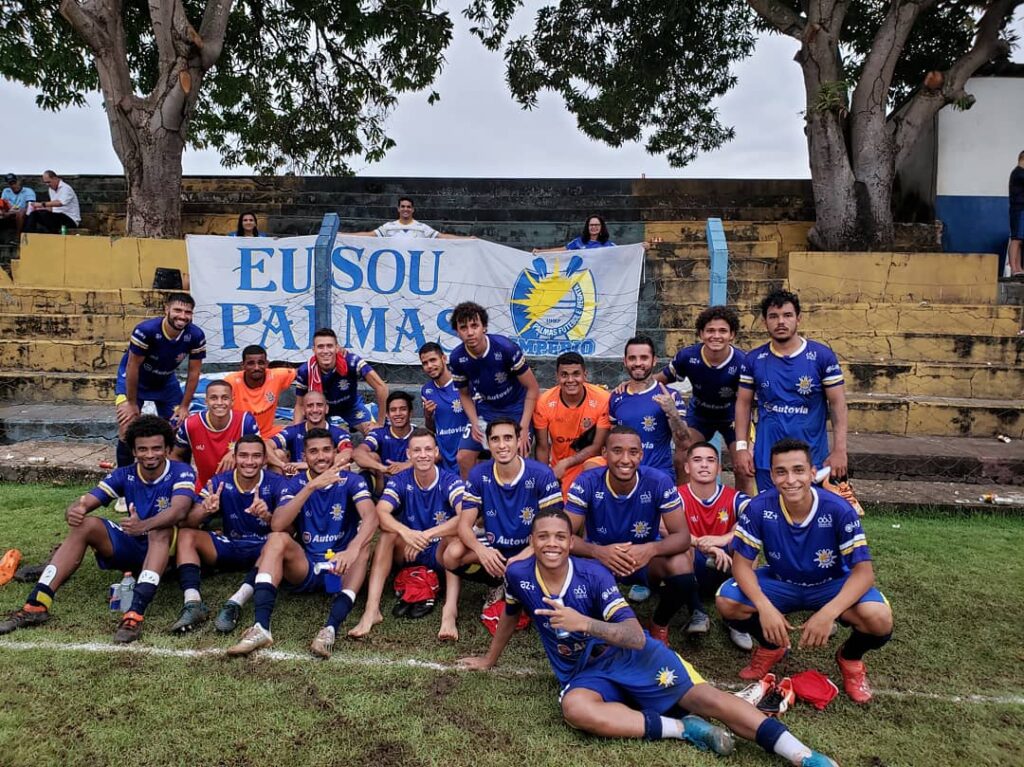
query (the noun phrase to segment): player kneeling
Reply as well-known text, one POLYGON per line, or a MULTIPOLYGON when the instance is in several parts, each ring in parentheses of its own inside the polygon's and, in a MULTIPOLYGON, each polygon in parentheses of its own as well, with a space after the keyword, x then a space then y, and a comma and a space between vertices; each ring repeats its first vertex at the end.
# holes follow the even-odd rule
POLYGON ((759 642, 748 666, 740 671, 741 678, 755 680, 763 678, 791 647, 789 632, 794 630, 785 617, 787 613, 809 610, 814 613, 803 623, 799 647, 820 647, 827 643, 835 620, 852 627, 852 633, 836 654, 846 693, 857 703, 867 703, 872 696, 862 659, 865 652, 882 647, 890 638, 894 621, 887 600, 875 587, 870 551, 855 509, 839 495, 811 486, 815 474, 808 443, 784 438, 771 446, 771 475, 776 489, 755 496, 740 515, 733 542, 733 578, 719 588, 716 603, 720 614, 737 630, 748 632, 759 642), (763 551, 766 565, 754 570, 754 562, 763 551))
POLYGON ((512 635, 519 611, 524 608, 533 618, 553 670, 563 688, 560 697, 563 716, 570 726, 599 736, 656 739, 677 738, 724 755, 734 751, 733 733, 703 720, 700 715, 717 718, 738 734, 802 767, 835 767, 835 762, 800 743, 779 720, 767 718, 748 702, 708 685, 686 661, 646 633, 620 593, 612 573, 599 562, 569 556, 573 534, 569 518, 562 510, 540 510, 533 521, 530 543, 535 555, 508 565, 505 581, 507 607, 486 655, 459 661, 466 668, 485 669, 495 666, 512 635), (676 718, 679 707, 693 714, 676 718))
MULTIPOLYGON (((407 455, 413 466, 388 479, 377 507, 378 523, 383 533, 375 551, 369 584, 366 608, 360 622, 349 632, 349 636, 360 638, 368 635, 374 625, 381 622, 380 604, 385 582, 395 562, 420 565, 446 575, 446 595, 438 639, 458 640, 457 607, 460 585, 460 577, 443 569, 442 556, 448 538, 456 536, 464 486, 457 473, 440 468, 437 464, 439 450, 433 433, 423 428, 415 428, 409 439, 407 455)), ((434 605, 431 601, 410 605, 400 601, 404 614, 414 618, 424 617, 434 605)))
MULTIPOLYGON (((243 435, 234 445, 235 469, 215 475, 201 492, 201 500, 196 502, 178 533, 176 559, 179 582, 184 598, 183 609, 170 629, 172 633, 185 633, 198 627, 206 621, 210 612, 200 594, 201 565, 234 571, 248 571, 254 566, 271 531, 270 521, 272 512, 280 504, 287 482, 281 476, 265 470, 266 446, 259 435, 243 435), (198 529, 219 513, 222 519, 222 529, 217 533, 198 529)), ((248 584, 225 603, 217 617, 217 630, 230 631, 236 625, 241 606, 251 593, 252 585, 248 584)))
POLYGON ((273 643, 270 622, 280 583, 285 580, 294 593, 322 591, 335 594, 327 621, 311 644, 311 652, 321 657, 329 657, 332 652, 337 628, 349 613, 366 574, 369 544, 377 527, 373 504, 366 482, 359 475, 335 469, 336 447, 331 434, 326 429, 313 429, 306 433, 304 458, 310 469, 291 480, 271 518, 271 532, 257 562, 254 592, 255 622, 227 652, 231 657, 245 655, 273 643), (301 544, 286 533, 295 523, 301 544))
POLYGON ((68 507, 66 517, 70 530, 29 595, 24 606, 0 623, 0 634, 7 634, 19 628, 40 625, 48 620, 55 592, 79 567, 88 548, 93 550, 100 568, 139 573, 130 608, 124 615, 113 637, 116 643, 131 643, 141 636, 144 613, 154 596, 167 563, 175 525, 185 518, 194 501, 195 474, 188 465, 169 460, 168 456, 174 444, 174 430, 168 422, 158 416, 144 415, 131 422, 124 435, 135 461, 132 465, 119 468, 106 476, 95 488, 68 507), (86 516, 91 512, 119 498, 124 496, 129 510, 129 517, 119 525, 107 519, 86 516))

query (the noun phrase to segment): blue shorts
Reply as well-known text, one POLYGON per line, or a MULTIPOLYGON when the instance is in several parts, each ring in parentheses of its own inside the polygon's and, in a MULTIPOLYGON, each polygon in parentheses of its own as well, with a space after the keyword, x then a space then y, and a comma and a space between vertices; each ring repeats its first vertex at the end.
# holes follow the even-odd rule
MULTIPOLYGON (((300 584, 289 584, 290 590, 297 593, 304 593, 326 591, 325 584, 325 572, 316 572, 317 566, 326 561, 322 556, 313 557, 306 551, 306 556, 308 568, 306 576, 300 584)), ((334 550, 340 552, 346 549, 359 530, 354 526, 346 535, 334 544, 334 550)))
POLYGON ((145 559, 148 552, 148 536, 131 536, 124 532, 119 525, 106 518, 100 518, 106 527, 106 531, 114 552, 110 557, 105 557, 96 552, 95 556, 97 564, 101 569, 110 570, 130 571, 137 574, 141 571, 145 559))
POLYGON ((688 409, 685 420, 689 427, 699 432, 709 442, 717 433, 721 434, 726 446, 732 445, 736 439, 733 420, 717 420, 704 417, 692 409, 688 409))
MULTIPOLYGON (((169 420, 173 414, 174 410, 183 400, 183 391, 177 379, 171 375, 162 388, 149 389, 143 386, 140 381, 138 387, 136 404, 141 408, 144 402, 151 401, 156 405, 157 413, 160 417, 169 420)), ((115 385, 115 395, 127 395, 126 378, 127 354, 122 359, 118 369, 115 385)))
POLYGON ((353 402, 345 403, 340 403, 329 406, 328 415, 338 417, 345 421, 351 429, 355 429, 361 424, 372 422, 373 419, 363 400, 361 395, 357 394, 353 402))
POLYGON ((694 547, 694 574, 698 583, 698 588, 702 591, 718 587, 723 581, 729 577, 728 573, 718 570, 713 564, 709 564, 709 558, 702 552, 698 549, 694 547))
POLYGON ((615 576, 616 582, 628 586, 637 585, 646 587, 650 587, 649 578, 648 567, 645 566, 624 577, 615 576))
POLYGON ((1010 239, 1024 240, 1024 209, 1017 209, 1011 208, 1009 216, 1010 239))
POLYGON ((422 566, 440 573, 445 569, 441 563, 438 556, 439 540, 434 540, 424 550, 418 553, 414 559, 406 564, 413 564, 422 566))
MULTIPOLYGON (((834 598, 844 585, 848 576, 831 580, 811 586, 800 586, 771 577, 766 566, 755 570, 760 588, 774 607, 784 614, 799 611, 816 611, 834 598)), ((734 578, 730 578, 719 589, 716 595, 753 607, 753 603, 744 595, 734 578)), ((856 603, 877 602, 888 604, 887 599, 873 586, 856 603)))
MULTIPOLYGON (((507 417, 521 423, 525 403, 520 403, 505 410, 499 411, 490 409, 477 402, 477 411, 478 417, 488 422, 500 417, 507 417)), ((468 423, 458 446, 458 450, 468 450, 480 453, 488 448, 472 438, 470 425, 468 423)), ((532 423, 529 430, 532 438, 532 423)))
POLYGON ((260 554, 265 543, 265 539, 232 539, 225 536, 210 532, 209 534, 216 551, 216 568, 230 570, 248 570, 254 566, 260 554))
POLYGON ((673 708, 696 685, 705 682, 692 666, 663 644, 647 635, 643 650, 629 650, 621 648, 611 648, 572 677, 560 692, 560 699, 573 689, 581 688, 597 692, 605 702, 619 702, 639 710, 654 710, 661 714, 673 708))

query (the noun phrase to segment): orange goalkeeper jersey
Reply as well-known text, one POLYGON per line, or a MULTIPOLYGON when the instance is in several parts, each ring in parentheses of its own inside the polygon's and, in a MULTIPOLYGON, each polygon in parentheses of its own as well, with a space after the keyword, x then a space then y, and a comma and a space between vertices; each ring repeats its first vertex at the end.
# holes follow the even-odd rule
MULTIPOLYGON (((554 387, 544 392, 538 400, 533 417, 534 428, 547 430, 550 438, 551 448, 551 465, 576 454, 571 444, 590 428, 611 429, 608 412, 610 393, 603 388, 587 383, 585 397, 577 407, 570 407, 562 401, 559 387, 554 387)), ((563 491, 568 488, 572 481, 584 469, 582 464, 569 469, 562 478, 563 491)))

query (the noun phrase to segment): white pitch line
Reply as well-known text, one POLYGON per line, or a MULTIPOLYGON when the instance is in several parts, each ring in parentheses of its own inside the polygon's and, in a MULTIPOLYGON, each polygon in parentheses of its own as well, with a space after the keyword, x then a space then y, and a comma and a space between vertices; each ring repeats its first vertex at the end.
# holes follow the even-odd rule
MULTIPOLYGON (((18 651, 39 650, 112 654, 128 654, 159 657, 184 658, 227 657, 223 648, 188 649, 184 648, 166 648, 134 644, 122 645, 99 643, 68 643, 25 641, 0 641, 0 650, 13 650, 18 651)), ((947 695, 920 691, 875 689, 874 694, 885 697, 926 699, 955 704, 975 704, 1024 705, 1024 695, 947 695)), ((470 673, 455 665, 409 658, 390 658, 378 656, 347 655, 340 653, 333 656, 330 662, 365 667, 401 667, 436 671, 470 673)), ((270 660, 319 664, 325 662, 307 654, 275 650, 259 650, 256 657, 270 660)), ((542 673, 537 668, 502 666, 496 670, 503 674, 526 676, 542 673)), ((742 685, 708 679, 709 682, 722 689, 739 689, 742 685)))

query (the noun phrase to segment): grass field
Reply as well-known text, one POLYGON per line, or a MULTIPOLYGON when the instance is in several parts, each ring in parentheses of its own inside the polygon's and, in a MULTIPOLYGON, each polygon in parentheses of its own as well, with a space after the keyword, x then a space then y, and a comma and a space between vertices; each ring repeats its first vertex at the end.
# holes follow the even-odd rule
MULTIPOLYGON (((443 765, 452 767, 494 765, 759 765, 782 764, 748 743, 727 759, 716 759, 680 743, 605 742, 575 733, 561 723, 556 703, 557 688, 532 630, 515 637, 498 671, 480 675, 416 665, 409 660, 446 664, 463 655, 484 652, 489 637, 476 618, 483 590, 471 585, 464 592, 458 645, 436 643, 438 613, 416 623, 389 618, 367 642, 339 641, 334 660, 324 663, 307 658, 306 648, 326 612, 325 596, 281 597, 274 617, 275 649, 289 653, 283 660, 265 656, 232 661, 215 652, 184 656, 151 651, 220 650, 232 643, 211 630, 181 638, 165 634, 182 602, 176 582, 167 578, 148 615, 143 640, 123 653, 89 652, 84 643, 108 644, 116 621, 105 605, 107 585, 118 577, 98 570, 90 555, 74 578, 58 593, 51 623, 0 639, 0 766, 5 767, 60 765, 381 765, 443 765)), ((881 588, 893 604, 897 625, 893 642, 867 659, 877 698, 862 709, 841 696, 821 714, 801 703, 784 719, 797 736, 848 766, 1024 765, 1024 566, 1020 552, 1024 519, 899 513, 873 509, 865 521, 881 588)), ((43 559, 64 533, 62 510, 82 489, 0 485, 0 548, 19 547, 29 562, 43 559)), ((709 679, 734 685, 744 660, 718 624, 702 642, 683 642, 673 630, 678 649, 709 679)), ((781 665, 784 673, 815 667, 837 679, 831 648, 795 654, 781 665)), ((204 580, 205 601, 218 605, 236 586, 239 578, 224 573, 204 580)), ((0 589, 0 608, 5 612, 21 605, 28 587, 13 582, 0 589)), ((649 602, 637 609, 646 618, 649 602)), ((251 605, 242 618, 251 622, 251 605)))

